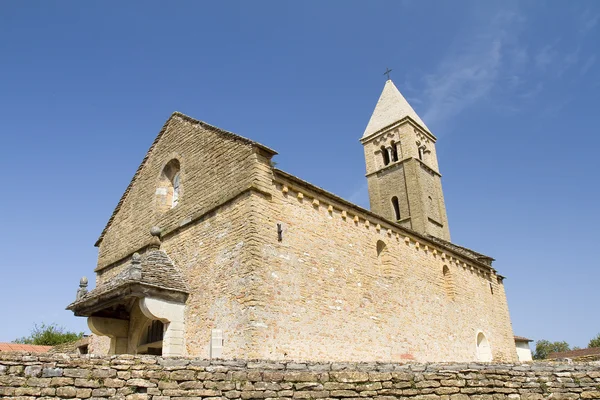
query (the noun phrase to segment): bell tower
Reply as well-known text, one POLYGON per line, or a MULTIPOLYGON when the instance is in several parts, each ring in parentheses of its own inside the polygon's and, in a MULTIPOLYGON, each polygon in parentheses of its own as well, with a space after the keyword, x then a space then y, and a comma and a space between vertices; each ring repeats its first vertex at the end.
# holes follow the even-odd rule
POLYGON ((436 138, 402 95, 391 80, 387 80, 376 106, 361 140, 364 150, 371 211, 399 224, 423 234, 428 234, 449 241, 450 236, 435 146, 436 138))

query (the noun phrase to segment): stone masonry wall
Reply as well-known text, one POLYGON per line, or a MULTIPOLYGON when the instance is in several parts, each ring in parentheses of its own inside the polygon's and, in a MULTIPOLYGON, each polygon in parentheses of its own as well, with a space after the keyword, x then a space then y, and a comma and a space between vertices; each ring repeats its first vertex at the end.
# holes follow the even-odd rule
POLYGON ((600 399, 600 365, 596 363, 566 364, 477 364, 399 364, 377 363, 319 363, 225 360, 183 359, 165 359, 153 356, 119 356, 96 358, 58 354, 44 354, 0 353, 0 398, 30 400, 39 399, 117 399, 136 400, 249 399, 357 399, 372 398, 380 400, 409 399, 453 400, 543 400, 600 399))
POLYGON ((151 226, 159 226, 164 234, 207 212, 251 187, 268 187, 270 183, 269 176, 264 176, 259 158, 265 163, 269 160, 262 157, 256 147, 229 135, 216 132, 180 115, 174 114, 164 127, 159 140, 154 144, 123 201, 99 245, 98 270, 98 283, 105 281, 118 272, 118 265, 114 268, 105 271, 106 267, 116 263, 147 245, 151 238, 150 233, 151 226), (156 191, 161 172, 166 164, 173 159, 177 159, 181 165, 179 205, 163 213, 157 205, 156 191))
POLYGON ((511 362, 517 360, 512 329, 502 280, 493 273, 419 239, 385 225, 383 220, 368 217, 281 176, 277 178, 271 201, 253 195, 254 208, 261 211, 257 226, 261 229, 263 266, 260 277, 261 298, 267 300, 262 308, 257 311, 256 325, 263 328, 256 331, 263 351, 256 357, 267 359, 290 359, 373 361, 477 361, 477 334, 483 332, 490 344, 493 360, 511 362), (377 241, 385 242, 390 262, 386 263, 377 256, 377 241), (283 224, 282 240, 278 241, 276 223, 283 224))
POLYGON ((395 220, 395 215, 391 201, 392 197, 397 196, 399 201, 402 225, 423 233, 427 233, 446 240, 450 240, 450 236, 435 147, 435 141, 433 137, 423 133, 407 121, 399 126, 393 127, 363 142, 366 165, 369 195, 371 210, 390 220, 395 220), (384 166, 380 150, 381 146, 390 147, 392 141, 397 145, 399 153, 399 161, 391 162, 388 166, 384 166), (423 161, 419 160, 419 153, 417 143, 425 145, 427 150, 423 156, 423 161))

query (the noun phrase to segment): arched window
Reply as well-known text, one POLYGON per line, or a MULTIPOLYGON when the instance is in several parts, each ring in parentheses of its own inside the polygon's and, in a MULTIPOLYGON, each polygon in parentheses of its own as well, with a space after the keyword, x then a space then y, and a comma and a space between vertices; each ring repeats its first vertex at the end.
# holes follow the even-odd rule
POLYGON ((157 200, 157 205, 160 212, 164 212, 172 208, 177 206, 181 198, 180 164, 178 160, 173 159, 165 165, 161 174, 156 192, 157 200))
POLYGON ((399 160, 398 156, 397 145, 393 140, 391 143, 391 151, 392 157, 391 157, 394 162, 399 160))
POLYGON ((484 362, 488 362, 492 361, 492 354, 490 346, 488 341, 486 337, 482 331, 477 334, 476 344, 477 360, 484 362))
POLYGON ((181 173, 177 172, 174 177, 173 180, 173 190, 172 205, 170 206, 174 207, 178 204, 179 200, 180 186, 180 174, 181 173))
POLYGON ((424 161, 424 151, 425 151, 424 147, 420 146, 419 148, 418 146, 418 156, 421 161, 424 161))
POLYGON ((443 271, 444 288, 446 295, 450 300, 454 300, 455 296, 455 291, 453 279, 449 269, 448 266, 444 265, 442 273, 443 271))
POLYGON ((432 198, 432 196, 428 196, 428 206, 427 204, 428 210, 428 216, 436 221, 441 223, 439 209, 439 205, 437 201, 432 198))
POLYGON ((380 149, 382 154, 384 165, 388 165, 390 162, 389 154, 387 150, 384 146, 380 146, 382 147, 380 149))
POLYGON ((397 221, 401 219, 400 210, 398 199, 395 195, 393 198, 392 196, 392 204, 394 209, 395 217, 397 221))

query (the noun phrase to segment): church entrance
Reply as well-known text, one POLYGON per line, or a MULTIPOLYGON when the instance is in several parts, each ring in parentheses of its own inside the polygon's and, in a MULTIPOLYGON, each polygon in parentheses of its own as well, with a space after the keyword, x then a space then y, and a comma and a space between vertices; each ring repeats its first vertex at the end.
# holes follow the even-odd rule
POLYGON ((137 348, 137 354, 162 355, 163 339, 165 326, 161 321, 157 320, 149 321, 145 329, 144 329, 137 348))

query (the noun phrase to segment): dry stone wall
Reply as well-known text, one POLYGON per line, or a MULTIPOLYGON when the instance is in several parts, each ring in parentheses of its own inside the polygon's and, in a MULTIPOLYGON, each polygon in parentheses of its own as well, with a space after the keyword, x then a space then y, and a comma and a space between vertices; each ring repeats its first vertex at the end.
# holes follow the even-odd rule
POLYGON ((133 400, 152 399, 157 400, 180 399, 340 399, 372 398, 382 400, 404 399, 477 400, 496 400, 589 399, 600 398, 600 363, 563 364, 538 363, 526 364, 480 364, 474 363, 450 364, 334 363, 314 363, 292 362, 189 359, 165 359, 160 357, 123 355, 108 357, 70 356, 63 354, 44 354, 0 353, 0 398, 15 399, 122 399, 133 400))

